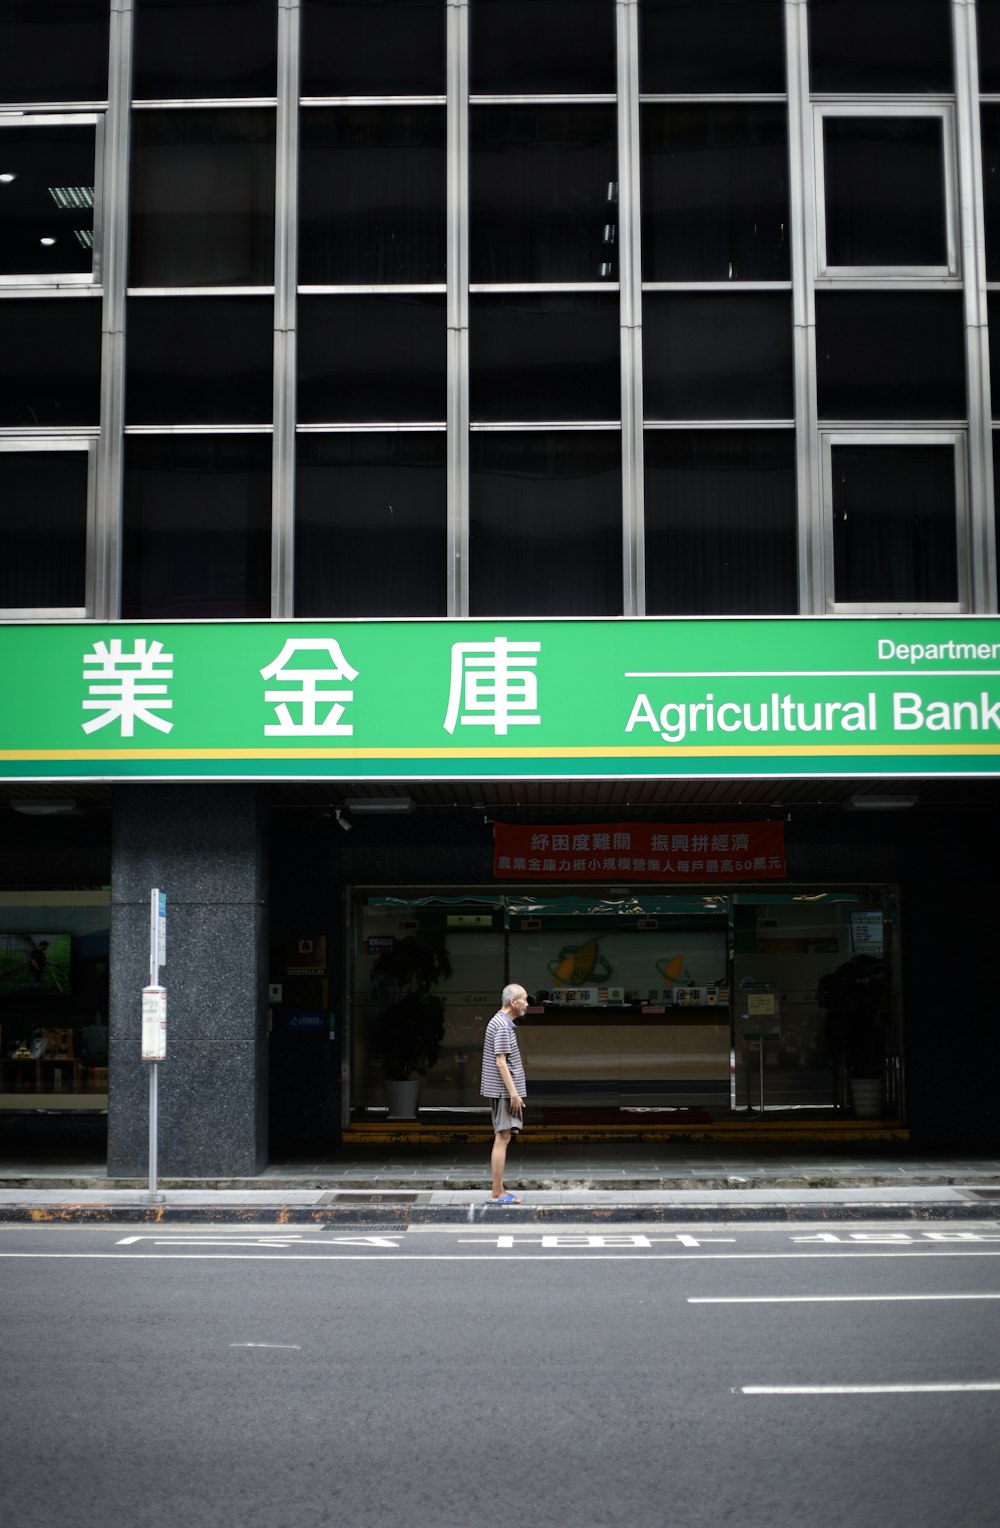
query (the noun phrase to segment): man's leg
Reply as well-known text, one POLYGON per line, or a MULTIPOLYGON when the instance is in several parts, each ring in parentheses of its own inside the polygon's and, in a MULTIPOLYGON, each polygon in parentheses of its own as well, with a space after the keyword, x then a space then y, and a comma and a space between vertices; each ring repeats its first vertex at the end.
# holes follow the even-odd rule
POLYGON ((506 1130, 495 1133, 491 1157, 491 1170, 492 1180, 491 1197, 498 1198, 504 1191, 504 1174, 507 1149, 511 1136, 511 1131, 506 1130))

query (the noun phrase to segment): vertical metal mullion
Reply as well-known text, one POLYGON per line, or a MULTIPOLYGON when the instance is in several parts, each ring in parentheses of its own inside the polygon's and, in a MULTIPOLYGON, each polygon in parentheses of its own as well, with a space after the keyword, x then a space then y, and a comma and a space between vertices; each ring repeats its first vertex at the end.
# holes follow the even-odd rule
POLYGON ((971 0, 956 0, 952 7, 955 57, 957 177, 965 325, 968 411, 968 486, 966 563, 969 569, 968 593, 971 609, 978 613, 996 612, 998 601, 992 448, 992 416, 984 212, 982 185, 982 158, 976 14, 971 0))
POLYGON ((297 264, 300 16, 299 0, 278 0, 278 83, 275 170, 275 232, 273 380, 272 500, 271 618, 284 619, 294 614, 294 519, 296 426, 295 409, 297 298, 297 264))
POLYGON ((92 581, 87 604, 98 620, 117 620, 120 610, 124 420, 125 315, 128 240, 128 194, 133 21, 132 0, 111 0, 109 43, 109 97, 103 140, 101 228, 102 330, 100 404, 100 431, 96 455, 93 526, 92 581))
POLYGON ((447 376, 447 615, 461 618, 469 613, 469 225, 468 221, 469 131, 468 0, 447 0, 447 313, 448 343, 447 376))
POLYGON ((796 505, 799 614, 822 614, 827 607, 824 506, 817 411, 815 306, 816 232, 813 210, 822 188, 816 187, 812 113, 809 94, 806 0, 786 0, 786 69, 789 157, 789 223, 792 279, 796 505))
POLYGON ((623 614, 637 616, 645 615, 642 334, 640 153, 638 54, 638 0, 617 0, 617 50, 618 215, 621 348, 621 416, 623 579, 623 614))

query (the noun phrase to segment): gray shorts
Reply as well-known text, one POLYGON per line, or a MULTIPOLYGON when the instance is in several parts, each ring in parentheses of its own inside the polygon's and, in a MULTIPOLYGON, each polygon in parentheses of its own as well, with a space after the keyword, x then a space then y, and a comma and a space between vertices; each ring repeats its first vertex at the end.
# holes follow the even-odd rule
POLYGON ((493 1128, 495 1133, 505 1131, 518 1132, 523 1127, 523 1103, 521 1116, 513 1114, 510 1107, 510 1098, 505 1092, 502 1096, 490 1099, 493 1128))

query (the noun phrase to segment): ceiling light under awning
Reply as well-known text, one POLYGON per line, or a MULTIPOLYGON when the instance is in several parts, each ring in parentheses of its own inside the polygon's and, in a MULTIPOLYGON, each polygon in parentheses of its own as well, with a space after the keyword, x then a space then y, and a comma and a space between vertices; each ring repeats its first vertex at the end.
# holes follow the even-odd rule
POLYGON ((412 812, 415 808, 414 800, 409 795, 377 797, 355 798, 346 800, 344 806, 354 814, 403 814, 412 812))

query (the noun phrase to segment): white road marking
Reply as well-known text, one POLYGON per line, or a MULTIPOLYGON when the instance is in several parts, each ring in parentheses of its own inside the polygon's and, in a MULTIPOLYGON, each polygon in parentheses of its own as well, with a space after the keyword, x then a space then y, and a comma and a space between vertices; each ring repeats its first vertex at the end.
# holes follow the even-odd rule
POLYGON ((295 1344, 261 1343, 247 1342, 245 1343, 232 1343, 228 1344, 229 1348, 236 1349, 301 1350, 301 1345, 295 1344))
POLYGON ((688 1297, 687 1304, 711 1304, 734 1305, 816 1303, 866 1303, 953 1300, 1000 1300, 1000 1292, 986 1293, 901 1294, 827 1295, 709 1297, 688 1297))
POLYGON ((875 1384, 791 1386, 744 1386, 734 1389, 733 1393, 751 1396, 817 1396, 840 1395, 923 1394, 977 1392, 1000 1392, 1000 1381, 984 1382, 875 1384))
POLYGON ((123 1239, 115 1244, 119 1246, 131 1245, 144 1240, 159 1246, 240 1246, 288 1248, 298 1245, 350 1245, 368 1247, 379 1247, 395 1250, 399 1244, 399 1238, 392 1239, 375 1236, 349 1237, 316 1237, 304 1238, 297 1234, 284 1236, 263 1234, 255 1237, 222 1237, 179 1234, 165 1237, 151 1236, 134 1236, 123 1239))

